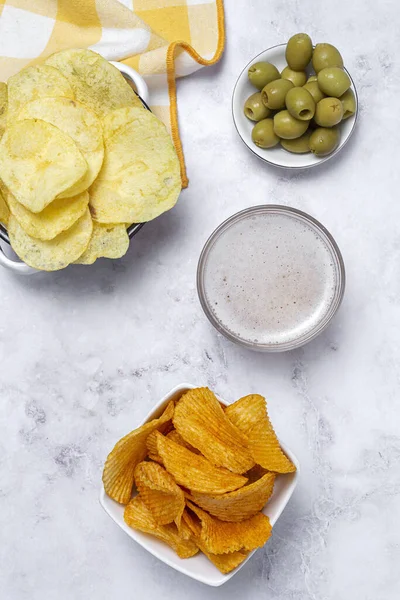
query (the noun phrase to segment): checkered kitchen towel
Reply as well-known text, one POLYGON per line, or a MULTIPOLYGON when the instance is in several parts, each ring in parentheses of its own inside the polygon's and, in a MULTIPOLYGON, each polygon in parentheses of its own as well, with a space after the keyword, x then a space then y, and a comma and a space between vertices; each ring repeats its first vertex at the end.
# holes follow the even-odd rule
POLYGON ((177 119, 175 77, 190 74, 204 65, 211 65, 218 61, 224 49, 224 27, 223 0, 0 0, 0 80, 5 80, 28 64, 39 62, 54 52, 71 47, 87 47, 99 53, 108 59, 121 61, 133 67, 145 76, 150 89, 151 108, 164 122, 171 132, 181 163, 183 187, 188 185, 177 119))

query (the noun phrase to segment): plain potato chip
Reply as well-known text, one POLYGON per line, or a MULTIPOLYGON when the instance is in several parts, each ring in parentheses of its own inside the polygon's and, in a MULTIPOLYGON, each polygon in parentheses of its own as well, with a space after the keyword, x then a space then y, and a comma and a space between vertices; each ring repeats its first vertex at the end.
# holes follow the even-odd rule
POLYGON ((267 411, 262 419, 252 427, 249 436, 249 448, 256 463, 269 470, 278 473, 288 473, 296 471, 296 467, 283 452, 280 446, 279 442, 268 416, 267 411))
POLYGON ((260 512, 248 519, 240 522, 224 522, 210 515, 206 512, 189 501, 187 505, 197 516, 201 522, 201 529, 200 538, 207 550, 213 554, 223 554, 241 550, 250 551, 264 546, 271 534, 272 528, 268 517, 260 512))
POLYGON ((175 524, 164 525, 158 524, 151 512, 147 507, 140 495, 138 495, 129 502, 124 511, 124 519, 128 526, 145 533, 153 535, 173 548, 180 558, 189 558, 198 553, 198 546, 190 539, 186 539, 180 535, 175 524))
POLYGON ((18 201, 34 213, 40 212, 58 196, 71 187, 87 173, 87 163, 74 141, 67 135, 55 126, 40 120, 22 120, 9 127, 0 142, 0 169, 1 177, 5 184, 18 201))
POLYGON ((268 472, 259 479, 235 491, 224 494, 214 495, 201 494, 194 491, 190 491, 190 497, 194 503, 222 521, 237 522, 248 519, 261 511, 272 495, 275 481, 275 474, 268 472))
POLYGON ((90 108, 99 116, 103 116, 114 110, 124 106, 133 106, 142 107, 141 101, 127 82, 119 70, 98 54, 90 50, 84 49, 66 49, 50 56, 44 63, 59 70, 68 80, 74 92, 76 99, 90 108))
POLYGON ((0 81, 0 140, 3 135, 6 128, 7 120, 8 94, 7 84, 0 81))
POLYGON ((224 493, 241 487, 247 482, 247 478, 233 473, 225 469, 214 466, 205 458, 190 451, 157 432, 157 445, 158 453, 161 458, 166 469, 174 478, 177 483, 189 489, 204 493, 224 493))
POLYGON ((86 161, 88 166, 85 176, 58 197, 72 197, 88 189, 97 176, 102 165, 104 154, 104 147, 101 123, 95 113, 79 102, 66 98, 43 98, 28 103, 23 106, 18 114, 18 120, 29 119, 39 119, 57 127, 71 138, 76 144, 86 161))
POLYGON ((136 465, 144 459, 147 453, 146 440, 149 434, 171 421, 174 410, 174 403, 170 402, 160 418, 155 419, 134 430, 118 441, 106 459, 102 477, 105 490, 109 497, 122 504, 127 504, 131 497, 134 480, 134 472, 136 465))
POLYGON ((222 573, 226 574, 230 572, 242 563, 248 555, 248 552, 242 551, 238 551, 219 555, 208 552, 206 545, 201 541, 201 525, 199 520, 186 510, 184 511, 182 523, 185 523, 192 533, 192 538, 200 549, 207 557, 222 573))
POLYGON ((233 472, 241 474, 247 471, 254 465, 254 461, 248 449, 247 439, 228 419, 215 395, 207 388, 196 388, 185 393, 176 405, 173 422, 176 429, 184 439, 200 451, 212 463, 217 466, 226 468, 233 472))
POLYGON ((8 206, 4 198, 2 191, 0 191, 0 222, 4 224, 5 225, 7 225, 9 220, 10 215, 10 211, 8 206))
MULTIPOLYGON (((129 120, 128 125, 119 127, 111 137, 105 137, 105 153, 103 165, 98 177, 90 189, 90 202, 93 219, 105 223, 142 223, 153 219, 174 206, 181 190, 180 164, 172 140, 164 125, 149 111, 135 107, 128 110, 120 109, 121 113, 129 120)), ((104 129, 107 130, 107 124, 113 113, 103 120, 104 129)))
POLYGON ((72 198, 66 199, 57 199, 50 203, 44 210, 39 213, 33 213, 16 200, 12 194, 7 193, 7 201, 13 215, 24 230, 30 236, 43 241, 52 240, 61 233, 73 226, 76 221, 86 212, 89 201, 89 194, 85 191, 72 198))
POLYGON ((248 437, 251 429, 256 423, 263 419, 267 410, 265 398, 257 394, 251 394, 240 399, 234 403, 226 407, 225 413, 233 424, 248 437))
POLYGON ((21 106, 32 100, 49 97, 53 98, 62 97, 74 99, 74 93, 68 80, 60 71, 50 66, 44 65, 28 66, 9 78, 7 83, 8 87, 8 108, 7 121, 9 125, 14 123, 15 119, 19 112, 21 106))
POLYGON ((129 247, 129 237, 127 233, 126 226, 123 224, 112 225, 102 224, 93 221, 93 233, 88 247, 82 256, 75 263, 88 265, 92 264, 99 258, 104 258, 115 259, 120 258, 125 255, 129 247))
POLYGON ((11 215, 9 220, 8 229, 9 236, 12 247, 21 260, 30 266, 39 270, 49 271, 53 271, 65 268, 83 253, 89 242, 93 226, 89 211, 87 208, 86 211, 71 228, 51 240, 45 241, 39 240, 29 236, 19 224, 16 218, 11 215))
POLYGON ((141 462, 136 467, 134 474, 136 486, 144 502, 153 515, 158 524, 165 525, 174 522, 179 528, 183 512, 185 508, 185 497, 183 492, 169 473, 161 466, 153 462, 141 462))

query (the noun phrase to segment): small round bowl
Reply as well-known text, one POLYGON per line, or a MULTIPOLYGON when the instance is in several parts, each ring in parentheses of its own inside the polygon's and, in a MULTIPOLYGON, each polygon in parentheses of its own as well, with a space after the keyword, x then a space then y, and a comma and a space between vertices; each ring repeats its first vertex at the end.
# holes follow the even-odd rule
POLYGON ((219 225, 206 242, 199 259, 197 274, 197 289, 201 305, 206 316, 215 329, 231 341, 252 350, 263 352, 282 352, 301 347, 315 338, 328 326, 339 309, 345 290, 345 267, 341 253, 333 237, 322 224, 306 213, 290 207, 278 205, 259 205, 238 212, 219 225))
MULTIPOLYGON (((257 91, 251 84, 248 79, 247 73, 250 66, 260 61, 271 62, 281 72, 286 65, 285 52, 286 44, 280 44, 262 52, 251 60, 242 71, 234 87, 232 102, 232 110, 234 123, 239 135, 250 151, 266 163, 282 168, 293 169, 302 169, 317 166, 333 158, 345 145, 354 131, 358 115, 358 100, 356 88, 349 72, 345 69, 351 81, 351 87, 356 97, 356 111, 354 116, 347 119, 340 124, 341 138, 340 144, 335 151, 324 157, 318 157, 311 153, 303 154, 296 154, 288 152, 279 145, 270 149, 261 149, 254 144, 251 137, 251 133, 255 123, 251 121, 244 115, 243 108, 246 100, 249 96, 257 91)), ((308 67, 307 72, 311 75, 312 69, 308 67)))

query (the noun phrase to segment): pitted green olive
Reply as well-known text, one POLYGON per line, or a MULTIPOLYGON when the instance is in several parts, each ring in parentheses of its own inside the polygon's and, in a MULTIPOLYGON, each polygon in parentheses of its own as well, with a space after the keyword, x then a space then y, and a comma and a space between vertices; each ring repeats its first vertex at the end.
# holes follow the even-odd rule
POLYGON ((292 70, 297 71, 303 71, 307 66, 312 58, 313 48, 311 39, 306 33, 300 33, 291 37, 287 43, 285 55, 287 63, 292 70))
POLYGON ((346 72, 337 67, 329 67, 321 70, 318 74, 318 85, 322 92, 329 96, 338 98, 344 94, 350 87, 351 83, 350 79, 346 72))
POLYGON ((325 156, 333 152, 337 147, 340 141, 340 133, 338 127, 333 127, 331 128, 318 128, 312 132, 309 141, 309 145, 311 152, 318 156, 325 156))
POLYGON ((259 147, 264 149, 273 147, 277 145, 280 141, 274 130, 273 119, 269 118, 259 121, 254 127, 252 133, 252 139, 255 144, 259 147))
POLYGON ((259 121, 266 118, 270 116, 271 110, 264 105, 261 99, 261 92, 256 92, 249 97, 246 101, 244 107, 244 113, 250 120, 255 121, 259 121))
POLYGON ((323 99, 317 103, 314 118, 315 122, 321 127, 332 127, 338 124, 342 120, 343 114, 343 107, 342 103, 338 98, 328 97, 323 99))
POLYGON ((274 130, 277 136, 284 139, 293 139, 298 138, 303 135, 306 131, 308 127, 308 121, 303 121, 296 119, 290 114, 288 110, 282 110, 274 116, 274 130))
POLYGON ((254 64, 249 68, 248 73, 248 77, 251 83, 259 90, 260 90, 268 83, 277 79, 281 77, 277 68, 273 64, 266 62, 259 62, 254 64))
POLYGON ((343 68, 344 65, 342 57, 340 53, 335 46, 327 43, 321 43, 316 45, 313 52, 312 61, 312 65, 314 69, 317 74, 323 69, 329 67, 336 67, 343 68))
POLYGON ((286 107, 291 115, 297 119, 307 121, 313 118, 315 111, 315 103, 311 94, 303 87, 294 87, 288 91, 285 101, 286 107))
POLYGON ((293 83, 285 79, 278 79, 278 80, 268 83, 263 89, 261 93, 262 103, 263 101, 264 105, 273 110, 277 110, 281 109, 285 107, 285 100, 287 92, 293 87, 293 83))
POLYGON ((299 87, 303 86, 306 82, 307 78, 305 71, 294 71, 288 66, 282 70, 281 75, 282 78, 291 81, 295 87, 299 87))

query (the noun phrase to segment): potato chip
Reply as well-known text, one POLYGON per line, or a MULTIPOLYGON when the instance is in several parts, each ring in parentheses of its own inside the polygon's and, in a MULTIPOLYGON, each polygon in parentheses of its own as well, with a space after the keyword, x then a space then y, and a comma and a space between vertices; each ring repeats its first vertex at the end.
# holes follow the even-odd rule
POLYGON ((94 221, 93 224, 93 233, 88 247, 82 256, 75 263, 88 265, 92 264, 99 258, 104 258, 115 259, 120 258, 125 255, 129 247, 129 238, 125 224, 120 224, 114 225, 100 224, 94 221))
POLYGON ((284 453, 281 448, 277 437, 268 416, 267 411, 265 416, 257 423, 252 427, 249 436, 249 448, 255 461, 264 468, 277 473, 288 473, 296 471, 296 467, 284 453))
POLYGON ((153 535, 173 548, 180 558, 189 558, 198 553, 198 547, 192 539, 186 539, 180 535, 175 524, 164 525, 158 524, 151 512, 147 507, 140 495, 138 495, 129 502, 124 511, 124 519, 128 526, 145 533, 153 535))
POLYGON ((50 271, 60 270, 64 268, 74 261, 83 253, 89 242, 92 230, 92 222, 89 211, 87 208, 85 214, 70 228, 51 240, 45 241, 39 240, 29 236, 19 224, 16 218, 11 215, 9 220, 8 231, 12 248, 21 259, 23 261, 30 266, 39 270, 50 271))
POLYGON ((240 551, 219 555, 210 553, 207 549, 206 545, 201 541, 201 525, 199 520, 186 510, 185 510, 182 522, 190 528, 193 539, 200 549, 207 557, 222 573, 226 574, 230 572, 242 563, 248 555, 248 552, 240 551))
POLYGON ((0 222, 4 224, 5 225, 7 225, 9 220, 10 214, 9 208, 4 198, 2 191, 0 191, 0 222))
POLYGON ((188 501, 187 506, 197 515, 201 522, 201 531, 200 538, 207 550, 213 554, 223 554, 241 550, 250 551, 264 546, 271 534, 272 528, 268 517, 261 512, 246 520, 239 522, 224 522, 210 515, 206 512, 192 503, 188 501))
POLYGON ((6 127, 7 119, 8 94, 7 84, 0 81, 0 140, 3 135, 5 131, 6 127))
POLYGON ((74 99, 74 93, 68 79, 59 71, 51 66, 45 65, 38 65, 24 68, 19 72, 8 79, 8 108, 7 121, 8 125, 13 124, 21 106, 32 100, 49 97, 53 98, 62 97, 74 99))
POLYGON ((71 187, 87 173, 87 163, 74 141, 67 135, 55 126, 40 120, 22 120, 9 127, 0 142, 0 169, 1 177, 5 184, 18 201, 34 213, 40 212, 58 196, 71 187))
MULTIPOLYGON (((180 164, 172 140, 164 125, 151 112, 135 107, 128 109, 119 109, 128 121, 128 125, 119 127, 111 137, 105 137, 105 155, 103 165, 98 177, 90 189, 90 202, 93 219, 105 223, 142 223, 155 218, 175 205, 181 189, 180 164)), ((109 118, 114 115, 111 113, 110 117, 106 117, 103 122, 106 131, 109 118)))
POLYGON ((147 437, 146 444, 148 452, 147 456, 152 460, 161 464, 162 464, 162 462, 161 458, 158 453, 157 444, 157 440, 156 431, 154 431, 147 437))
POLYGON ((39 119, 57 127, 71 138, 76 144, 86 161, 88 166, 85 176, 58 197, 68 198, 88 189, 97 176, 102 165, 104 154, 104 147, 101 123, 95 113, 77 101, 65 98, 42 98, 28 103, 23 106, 18 114, 18 120, 29 119, 39 119))
POLYGON ((247 481, 246 477, 232 473, 225 469, 213 466, 204 456, 197 455, 157 432, 157 449, 160 456, 166 469, 174 478, 178 484, 195 491, 206 493, 222 494, 226 492, 239 488, 244 485, 247 481))
POLYGON ((265 398, 257 394, 252 394, 242 398, 234 403, 226 407, 225 413, 231 422, 243 433, 248 437, 251 428, 265 416, 267 408, 265 398))
POLYGON ((76 99, 90 108, 99 116, 103 116, 114 110, 124 106, 133 106, 142 107, 141 101, 127 82, 119 70, 98 54, 90 50, 84 49, 67 49, 50 56, 44 63, 56 68, 67 78, 74 92, 76 99))
POLYGON ((226 468, 236 473, 244 473, 254 465, 254 461, 247 447, 247 439, 228 419, 214 394, 207 388, 196 388, 185 393, 178 402, 175 410, 173 422, 176 429, 185 440, 198 449, 212 463, 217 466, 226 468))
POLYGON ((136 486, 143 500, 147 507, 151 512, 158 524, 165 525, 174 522, 179 528, 185 505, 185 499, 183 491, 179 487, 171 475, 161 466, 153 462, 141 462, 136 467, 134 474, 136 486))
POLYGON ((261 511, 270 498, 273 492, 275 478, 275 474, 268 472, 259 479, 235 491, 223 494, 215 495, 200 494, 194 491, 190 491, 190 497, 193 502, 214 516, 223 521, 236 522, 242 521, 248 519, 261 511))
POLYGON ((136 465, 144 459, 147 451, 146 440, 149 434, 171 421, 174 410, 174 403, 171 401, 163 413, 160 418, 155 419, 134 430, 117 442, 113 449, 107 457, 103 472, 103 482, 105 490, 109 497, 122 504, 126 504, 130 501, 134 479, 134 472, 136 465))
POLYGON ((50 203, 44 210, 39 213, 33 213, 19 203, 11 193, 7 193, 7 201, 13 215, 25 232, 30 236, 43 241, 51 240, 74 225, 79 218, 86 212, 89 201, 89 196, 88 192, 83 192, 72 198, 66 199, 57 199, 50 203))
POLYGON ((190 445, 189 443, 185 441, 179 433, 174 429, 173 430, 169 432, 166 436, 167 438, 184 447, 195 453, 196 454, 200 454, 199 450, 190 445))

